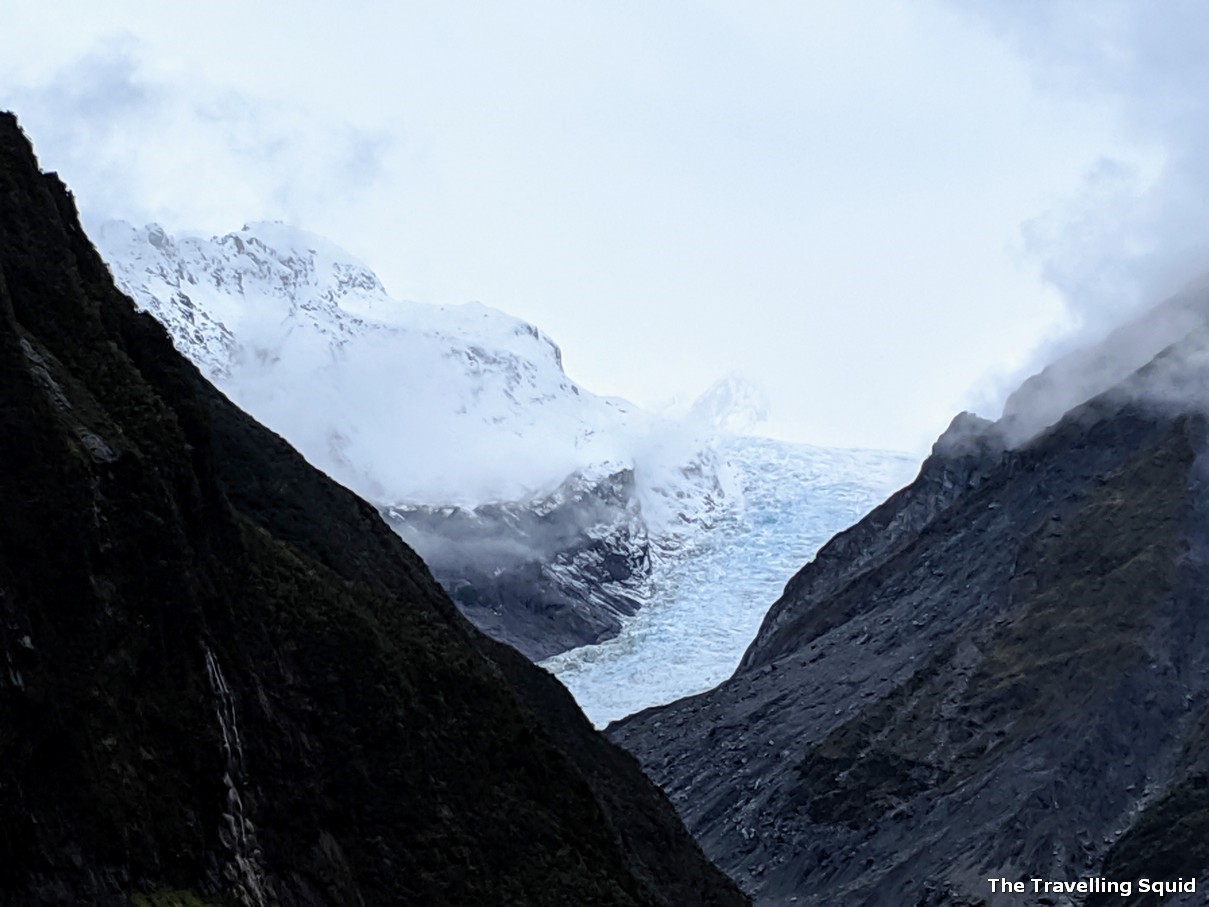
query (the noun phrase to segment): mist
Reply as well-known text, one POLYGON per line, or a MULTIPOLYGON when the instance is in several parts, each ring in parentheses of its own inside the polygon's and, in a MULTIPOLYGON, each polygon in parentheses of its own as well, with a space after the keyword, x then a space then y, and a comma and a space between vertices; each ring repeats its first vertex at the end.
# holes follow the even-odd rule
POLYGON ((1074 189, 1020 226, 1021 254, 1038 265, 1045 281, 1059 292, 1067 316, 1065 326, 1043 339, 1022 367, 983 386, 983 401, 991 412, 1001 405, 1009 441, 1018 442, 1057 419, 1065 410, 1116 383, 1204 320, 1205 271, 1209 268, 1209 209, 1203 201, 1209 191, 1209 157, 1203 153, 1209 136, 1209 28, 1202 4, 1177 1, 1155 5, 1124 2, 987 3, 965 8, 1013 47, 1028 62, 1039 89, 1108 110, 1122 147, 1135 149, 1129 156, 1102 155, 1074 189))
MULTIPOLYGON (((632 494, 653 532, 674 533, 678 523, 703 516, 684 511, 702 495, 685 493, 685 483, 719 483, 716 496, 725 493, 726 469, 709 452, 719 436, 754 429, 768 409, 757 389, 735 374, 719 380, 682 415, 652 415, 622 399, 596 396, 565 374, 560 347, 537 327, 483 305, 437 306, 392 299, 370 268, 325 239, 279 224, 255 224, 215 239, 172 236, 159 227, 110 222, 96 233, 101 253, 114 264, 115 276, 136 302, 171 325, 206 374, 238 404, 293 442, 314 465, 369 499, 387 505, 473 508, 503 502, 526 502, 537 508, 573 474, 593 482, 624 471, 631 475, 632 494)), ((538 540, 541 552, 558 546, 538 540)))

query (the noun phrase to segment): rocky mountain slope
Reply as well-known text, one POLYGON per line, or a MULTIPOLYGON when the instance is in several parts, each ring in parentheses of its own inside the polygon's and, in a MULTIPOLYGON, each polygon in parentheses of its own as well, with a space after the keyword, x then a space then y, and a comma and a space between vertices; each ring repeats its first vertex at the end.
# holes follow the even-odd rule
MULTIPOLYGON (((1139 878, 1185 880, 1209 869, 1209 623, 1204 616, 1209 576, 1209 502, 1205 466, 1209 334, 1204 290, 1195 290, 1157 315, 1177 310, 1186 324, 1147 333, 1148 353, 1127 368, 1103 367, 1125 335, 1066 360, 1024 386, 999 424, 962 415, 939 441, 914 482, 831 542, 787 585, 733 676, 716 689, 613 724, 608 735, 631 750, 671 797, 703 847, 762 904, 941 905, 1073 903, 1052 894, 992 895, 988 878, 1070 880, 1093 876, 1132 881, 1131 897, 1094 893, 1078 904, 1158 903, 1136 885, 1139 878), (1027 398, 1070 389, 1072 376, 1083 381, 1068 412, 1031 409, 1027 398)), ((1199 903, 1202 893, 1166 896, 1162 904, 1199 903)))
POLYGON ((644 599, 651 570, 648 532, 633 498, 633 470, 623 470, 595 480, 578 472, 552 493, 526 501, 485 504, 470 508, 397 505, 383 509, 385 518, 418 553, 464 613, 483 631, 538 661, 571 648, 614 636, 620 631, 622 617, 635 614, 644 599))
POLYGON ((232 405, 174 350, 163 328, 120 293, 79 226, 71 198, 53 174, 42 175, 12 115, 0 119, 0 903, 35 904, 739 904, 744 899, 704 857, 633 760, 594 732, 556 680, 466 624, 420 561, 366 504, 307 464, 291 447, 232 405))

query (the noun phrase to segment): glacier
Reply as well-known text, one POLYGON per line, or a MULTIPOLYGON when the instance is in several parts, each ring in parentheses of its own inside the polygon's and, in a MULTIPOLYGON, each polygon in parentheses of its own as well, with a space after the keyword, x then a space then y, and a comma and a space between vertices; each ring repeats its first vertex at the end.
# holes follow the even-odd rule
POLYGON ((895 452, 819 448, 748 436, 720 439, 717 452, 736 474, 740 495, 711 530, 698 533, 675 552, 664 552, 652 573, 649 599, 613 640, 581 647, 540 662, 567 686, 591 721, 599 727, 638 711, 710 689, 731 675, 772 602, 778 598, 786 583, 828 539, 851 524, 913 478, 918 469, 917 459, 895 452))
POLYGON ((379 506, 385 518, 424 555, 463 611, 484 630, 539 657, 617 633, 612 639, 564 652, 541 662, 564 681, 596 724, 712 686, 729 674, 784 584, 821 544, 912 477, 916 462, 903 454, 794 445, 748 435, 766 407, 760 394, 735 376, 723 377, 680 418, 658 417, 622 399, 595 395, 565 375, 559 346, 537 327, 480 303, 440 306, 393 299, 369 267, 325 238, 278 223, 253 223, 221 237, 173 236, 159 226, 109 221, 90 231, 118 286, 166 327, 177 347, 231 400, 291 442, 312 464, 379 506), (482 534, 494 526, 512 535, 500 545, 529 549, 494 566, 476 561, 478 588, 465 596, 463 565, 437 562, 454 528, 482 548, 482 534), (563 618, 581 626, 577 633, 510 633, 491 574, 509 581, 536 572, 541 593, 529 604, 528 626, 563 618), (576 503, 591 488, 626 487, 627 500, 576 503), (569 541, 565 550, 540 544, 556 512, 571 522, 554 534, 569 541), (614 575, 615 558, 626 560, 625 575, 614 575))

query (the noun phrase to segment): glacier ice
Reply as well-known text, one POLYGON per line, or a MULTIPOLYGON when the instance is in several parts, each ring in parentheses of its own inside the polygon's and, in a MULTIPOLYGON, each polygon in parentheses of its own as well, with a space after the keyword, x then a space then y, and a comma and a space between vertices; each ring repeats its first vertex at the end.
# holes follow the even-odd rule
POLYGON ((649 599, 613 640, 572 650, 541 662, 569 688, 589 718, 599 727, 639 710, 713 688, 732 673, 766 612, 790 579, 832 535, 852 524, 894 490, 912 480, 919 461, 904 454, 876 451, 828 449, 749 437, 720 440, 717 451, 736 473, 740 496, 712 527, 688 538, 679 550, 662 553, 652 572, 649 599))
POLYGON ((636 502, 651 546, 649 575, 624 592, 645 604, 612 642, 574 650, 544 662, 567 685, 596 724, 713 686, 730 673, 784 584, 821 544, 911 477, 915 463, 904 455, 866 451, 838 451, 726 434, 751 428, 766 407, 760 393, 733 375, 719 380, 680 420, 653 416, 620 399, 596 396, 565 375, 558 346, 536 327, 481 304, 435 306, 392 299, 372 270, 327 240, 281 224, 254 223, 219 238, 173 237, 155 224, 139 228, 116 220, 95 230, 96 243, 120 287, 166 326, 178 348, 241 407, 288 439, 311 463, 378 504, 474 507, 487 502, 553 500, 559 490, 632 467, 636 502))

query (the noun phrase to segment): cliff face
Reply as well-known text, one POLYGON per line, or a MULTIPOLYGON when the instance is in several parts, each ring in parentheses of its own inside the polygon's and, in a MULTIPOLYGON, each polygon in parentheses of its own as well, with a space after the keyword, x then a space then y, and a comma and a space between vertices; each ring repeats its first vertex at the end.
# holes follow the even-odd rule
POLYGON ((285 443, 235 408, 176 353, 162 329, 120 294, 79 226, 70 197, 53 174, 42 175, 12 115, 0 115, 0 903, 482 904, 739 904, 743 897, 704 858, 632 759, 594 733, 560 685, 516 653, 479 635, 461 618, 420 561, 366 504, 310 467, 285 443))
MULTIPOLYGON (((611 725, 609 736, 631 749, 673 800, 708 853, 765 904, 946 905, 997 903, 986 880, 1101 876, 1135 881, 1131 899, 1108 895, 1112 903, 1149 903, 1135 880, 1188 878, 1209 867, 1209 798, 1209 627, 1204 608, 1209 579, 1209 503, 1203 466, 1206 332, 1199 328, 1023 446, 1006 449, 1001 428, 964 417, 941 439, 916 481, 829 544, 788 585, 732 678, 710 692, 611 725)), ((1010 903, 1062 903, 1031 894, 1010 903)))

